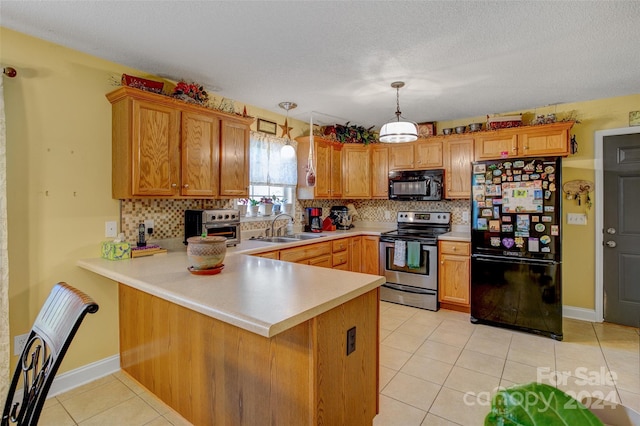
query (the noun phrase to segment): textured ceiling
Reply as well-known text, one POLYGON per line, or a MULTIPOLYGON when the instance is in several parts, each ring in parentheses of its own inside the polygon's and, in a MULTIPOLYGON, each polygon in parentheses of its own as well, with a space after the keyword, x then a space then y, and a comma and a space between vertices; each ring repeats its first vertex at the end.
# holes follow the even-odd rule
POLYGON ((0 1, 0 25, 172 80, 186 79, 199 82, 220 95, 283 114, 277 103, 290 100, 299 104, 289 115, 307 121, 311 110, 336 117, 314 116, 314 121, 341 122, 377 127, 394 117, 396 94, 389 84, 399 79, 407 83, 400 93, 400 106, 404 117, 418 122, 445 120, 527 109, 553 104, 580 101, 640 93, 640 1, 412 1, 122 1, 0 1))

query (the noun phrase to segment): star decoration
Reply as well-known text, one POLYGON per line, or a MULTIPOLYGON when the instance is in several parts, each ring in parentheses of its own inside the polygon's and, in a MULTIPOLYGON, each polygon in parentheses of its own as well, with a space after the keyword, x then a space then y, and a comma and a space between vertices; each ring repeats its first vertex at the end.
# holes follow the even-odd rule
POLYGON ((285 137, 285 136, 290 139, 291 139, 290 134, 290 130, 292 130, 292 127, 288 127, 288 120, 286 117, 284 125, 279 125, 279 128, 280 126, 282 130, 282 134, 281 137, 285 137))

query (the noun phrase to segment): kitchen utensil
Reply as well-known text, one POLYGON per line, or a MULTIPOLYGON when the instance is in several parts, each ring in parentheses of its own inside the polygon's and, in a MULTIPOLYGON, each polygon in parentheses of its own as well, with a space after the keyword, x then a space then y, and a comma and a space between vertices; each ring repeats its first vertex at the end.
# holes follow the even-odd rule
POLYGON ((466 129, 466 126, 457 126, 456 128, 455 126, 455 131, 457 134, 461 134, 465 133, 466 129))
POLYGON ((202 236, 195 236, 187 239, 187 254, 189 266, 196 270, 201 270, 212 269, 220 266, 225 258, 227 246, 226 245, 226 238, 215 236, 200 237, 202 236))
POLYGON ((449 135, 452 134, 453 130, 453 128, 444 128, 443 130, 443 134, 445 135, 449 135))
POLYGON ((469 124, 469 130, 472 132, 474 132, 482 130, 482 124, 484 123, 473 123, 469 124))

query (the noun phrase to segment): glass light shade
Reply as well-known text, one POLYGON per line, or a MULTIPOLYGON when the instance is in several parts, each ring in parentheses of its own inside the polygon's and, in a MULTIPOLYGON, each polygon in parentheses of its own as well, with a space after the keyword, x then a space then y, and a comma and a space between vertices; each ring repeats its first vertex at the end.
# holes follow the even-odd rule
POLYGON ((285 159, 291 159, 296 157, 296 152, 294 147, 288 143, 283 146, 282 147, 280 153, 282 158, 285 159))
POLYGON ((411 142, 417 140, 418 136, 418 133, 416 124, 412 122, 402 121, 392 121, 382 126, 379 136, 380 142, 391 143, 396 143, 411 142))

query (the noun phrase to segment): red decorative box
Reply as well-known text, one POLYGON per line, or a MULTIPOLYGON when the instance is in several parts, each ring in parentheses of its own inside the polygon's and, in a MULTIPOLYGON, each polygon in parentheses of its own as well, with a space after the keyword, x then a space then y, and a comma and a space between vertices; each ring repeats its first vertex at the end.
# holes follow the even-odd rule
POLYGON ((136 88, 156 93, 161 93, 163 88, 164 84, 163 82, 159 82, 125 74, 122 74, 122 78, 121 82, 123 86, 133 87, 136 88))
POLYGON ((517 115, 513 116, 491 117, 487 116, 487 128, 492 130, 504 128, 518 127, 522 126, 522 119, 521 115, 517 115))

